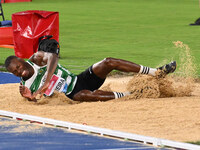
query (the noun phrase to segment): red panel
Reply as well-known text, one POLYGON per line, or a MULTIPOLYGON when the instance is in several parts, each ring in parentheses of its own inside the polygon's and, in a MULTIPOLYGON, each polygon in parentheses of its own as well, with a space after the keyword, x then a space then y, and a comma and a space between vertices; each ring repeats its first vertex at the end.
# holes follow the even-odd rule
POLYGON ((9 3, 22 2, 31 2, 33 0, 1 0, 1 3, 9 3))
POLYGON ((11 44, 13 44, 13 34, 12 27, 0 27, 0 45, 11 44))
POLYGON ((41 36, 48 35, 52 35, 55 40, 59 41, 59 13, 57 12, 43 11, 35 10, 31 10, 29 11, 19 12, 12 15, 13 35, 14 37, 15 55, 22 58, 29 58, 33 53, 37 52, 38 44, 38 40, 41 36))

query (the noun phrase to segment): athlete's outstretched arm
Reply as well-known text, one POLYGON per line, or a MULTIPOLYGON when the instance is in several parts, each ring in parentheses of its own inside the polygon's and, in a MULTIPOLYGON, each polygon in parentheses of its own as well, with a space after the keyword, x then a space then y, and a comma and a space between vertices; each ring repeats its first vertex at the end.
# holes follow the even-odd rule
POLYGON ((40 66, 48 65, 47 66, 47 74, 46 79, 42 87, 41 87, 34 93, 33 94, 33 98, 34 98, 39 94, 43 95, 43 94, 47 89, 48 87, 53 74, 54 73, 58 63, 58 59, 59 59, 57 54, 51 53, 40 51, 36 53, 35 53, 33 57, 31 57, 31 61, 40 66))

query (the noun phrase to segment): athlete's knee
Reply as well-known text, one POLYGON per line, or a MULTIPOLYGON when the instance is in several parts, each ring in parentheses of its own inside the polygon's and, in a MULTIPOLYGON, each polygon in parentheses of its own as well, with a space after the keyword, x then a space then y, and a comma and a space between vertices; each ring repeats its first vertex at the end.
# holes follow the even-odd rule
POLYGON ((94 95, 97 94, 101 94, 101 91, 99 90, 94 90, 92 94, 94 95))
POLYGON ((110 57, 108 57, 104 59, 104 64, 107 66, 111 67, 115 67, 115 63, 114 58, 110 57))

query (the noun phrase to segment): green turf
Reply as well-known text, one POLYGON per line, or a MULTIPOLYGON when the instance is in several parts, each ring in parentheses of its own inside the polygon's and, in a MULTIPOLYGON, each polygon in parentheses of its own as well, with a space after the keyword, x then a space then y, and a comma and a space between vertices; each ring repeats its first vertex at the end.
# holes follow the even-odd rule
MULTIPOLYGON (((32 2, 18 3, 11 3, 3 4, 3 7, 6 19, 11 19, 11 14, 16 12, 28 10, 40 10, 59 11, 60 27, 60 34, 61 56, 60 63, 73 72, 78 73, 94 63, 106 57, 115 57, 129 60, 141 64, 154 67, 163 62, 164 59, 170 60, 175 59, 179 61, 178 54, 180 53, 174 48, 173 41, 181 41, 190 46, 192 55, 196 57, 195 61, 198 65, 200 58, 199 48, 200 48, 199 36, 200 26, 189 26, 188 24, 193 23, 199 16, 200 9, 198 4, 198 0, 169 0, 165 1, 161 0, 55 0, 33 0, 32 2)), ((14 54, 13 50, 0 48, 0 65, 4 63, 5 58, 9 55, 14 54)), ((200 73, 200 68, 197 72, 200 73)))

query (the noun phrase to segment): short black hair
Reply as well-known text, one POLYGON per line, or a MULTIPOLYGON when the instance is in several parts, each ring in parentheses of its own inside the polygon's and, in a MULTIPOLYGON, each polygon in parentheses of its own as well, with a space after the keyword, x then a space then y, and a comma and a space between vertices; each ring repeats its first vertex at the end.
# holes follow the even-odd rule
POLYGON ((13 56, 6 57, 8 58, 5 60, 5 64, 6 70, 8 68, 10 64, 13 59, 17 59, 18 57, 13 55, 13 56))

